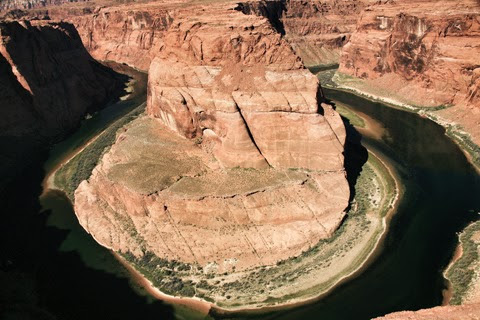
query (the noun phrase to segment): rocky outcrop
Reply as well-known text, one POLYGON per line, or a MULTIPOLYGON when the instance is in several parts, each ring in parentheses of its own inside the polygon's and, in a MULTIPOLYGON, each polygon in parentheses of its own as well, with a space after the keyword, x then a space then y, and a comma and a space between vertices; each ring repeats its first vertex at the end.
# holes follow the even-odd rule
POLYGON ((93 60, 83 46, 79 35, 71 24, 64 23, 2 22, 0 26, 0 80, 3 84, 0 99, 0 130, 4 136, 17 136, 34 135, 45 140, 58 139, 76 127, 87 112, 92 112, 112 98, 112 94, 122 89, 124 79, 114 72, 93 60))
MULTIPOLYGON (((110 60, 127 64, 143 70, 147 71, 151 62, 162 46, 163 42, 163 34, 172 22, 171 6, 165 3, 157 5, 153 4, 133 5, 115 7, 97 8, 90 14, 67 17, 77 28, 87 49, 97 60, 110 60)), ((65 18, 63 13, 50 10, 51 18, 61 17, 65 18)))
POLYGON ((232 9, 228 11, 210 12, 191 20, 178 14, 175 26, 171 27, 165 38, 165 48, 150 67, 148 112, 185 137, 202 139, 201 145, 210 150, 225 167, 239 166, 261 168, 268 166, 279 167, 298 167, 319 170, 341 170, 343 166, 343 145, 345 141, 345 132, 340 117, 328 105, 318 106, 322 99, 318 80, 304 68, 299 58, 295 55, 290 46, 268 22, 255 16, 246 16, 232 9))
POLYGON ((0 3, 0 12, 3 11, 18 9, 29 9, 45 7, 46 6, 59 5, 67 3, 80 2, 87 1, 89 0, 2 0, 0 3))
POLYGON ((75 210, 82 225, 102 244, 115 250, 132 253, 139 257, 145 252, 153 252, 159 257, 202 266, 206 272, 240 270, 273 263, 299 254, 320 240, 331 236, 342 221, 349 196, 348 186, 343 168, 343 147, 345 140, 345 130, 339 116, 329 105, 323 104, 317 78, 309 73, 289 45, 268 19, 242 13, 234 2, 177 10, 175 19, 164 36, 164 45, 150 66, 147 111, 150 118, 136 120, 117 137, 117 142, 102 160, 90 179, 82 183, 75 193, 75 210), (192 10, 198 13, 194 18, 191 14, 192 10))
POLYGON ((443 116, 461 124, 478 139, 480 135, 478 128, 480 118, 478 94, 478 77, 480 65, 478 58, 480 51, 480 6, 477 0, 462 0, 452 6, 450 1, 395 1, 379 2, 367 8, 362 14, 355 32, 343 50, 339 72, 364 79, 370 87, 384 90, 383 94, 413 105, 424 106, 455 105, 451 110, 442 111, 443 116))
POLYGON ((359 14, 370 0, 321 0, 308 1, 298 0, 270 1, 252 1, 239 3, 239 9, 248 14, 255 14, 267 17, 280 32, 284 34, 298 55, 302 57, 304 64, 308 66, 331 65, 338 63, 342 48, 348 41, 352 32, 354 32, 359 14))
POLYGON ((383 317, 378 317, 373 320, 403 320, 407 319, 412 320, 480 320, 480 304, 466 304, 468 305, 454 306, 448 306, 438 307, 416 311, 404 311, 393 313, 383 317))

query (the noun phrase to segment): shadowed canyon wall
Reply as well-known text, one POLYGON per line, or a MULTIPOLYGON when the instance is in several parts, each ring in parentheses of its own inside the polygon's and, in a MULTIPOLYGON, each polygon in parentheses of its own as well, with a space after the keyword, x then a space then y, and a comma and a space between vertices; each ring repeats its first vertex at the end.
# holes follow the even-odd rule
POLYGON ((11 174, 10 167, 24 162, 41 147, 60 139, 77 127, 87 112, 93 112, 122 91, 125 79, 92 59, 83 46, 80 38, 73 25, 67 23, 27 22, 0 22, 0 81, 1 85, 0 104, 0 124, 2 152, 2 176, 11 174))

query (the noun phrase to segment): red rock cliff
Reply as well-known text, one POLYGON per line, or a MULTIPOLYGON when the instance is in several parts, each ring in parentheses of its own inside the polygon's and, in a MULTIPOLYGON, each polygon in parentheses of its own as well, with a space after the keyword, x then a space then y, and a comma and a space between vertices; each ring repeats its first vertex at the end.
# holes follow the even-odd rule
POLYGON ((374 4, 364 10, 358 22, 357 29, 344 49, 340 64, 340 72, 366 80, 372 88, 381 88, 386 95, 391 95, 410 104, 422 106, 455 105, 455 107, 442 112, 442 116, 461 124, 479 140, 480 109, 479 79, 480 69, 480 4, 474 0, 457 1, 453 6, 451 1, 417 1, 387 1, 374 4))
POLYGON ((321 101, 318 79, 305 69, 300 59, 267 18, 243 14, 235 2, 179 9, 164 38, 164 45, 150 66, 147 108, 149 117, 138 119, 129 125, 97 167, 88 181, 84 181, 75 192, 75 210, 81 224, 103 245, 124 252, 130 251, 138 257, 148 250, 165 259, 197 264, 219 272, 232 269, 243 270, 269 264, 299 254, 321 239, 331 236, 341 222, 348 202, 349 192, 343 166, 344 127, 339 115, 328 105, 318 106, 321 101))
POLYGON ((242 14, 239 6, 232 6, 227 10, 210 10, 191 19, 188 12, 179 12, 172 27, 168 31, 165 38, 165 47, 151 65, 149 75, 149 89, 148 112, 187 138, 203 138, 202 145, 208 146, 224 166, 263 167, 270 165, 274 167, 297 167, 324 170, 341 170, 343 166, 343 145, 345 141, 345 130, 338 114, 328 105, 320 106, 322 99, 318 80, 304 67, 287 42, 266 19, 242 14))
POLYGON ((27 134, 39 135, 48 139, 60 137, 77 126, 87 111, 93 112, 109 99, 113 93, 121 89, 123 85, 117 74, 93 60, 83 46, 80 38, 73 25, 66 23, 40 23, 32 24, 28 22, 1 22, 0 27, 0 79, 2 83, 0 99, 0 130, 3 135, 21 136, 27 134))
POLYGON ((369 0, 321 0, 305 1, 301 0, 269 1, 255 1, 243 2, 239 4, 244 13, 261 15, 269 18, 280 31, 285 34, 286 38, 293 47, 297 54, 301 56, 305 65, 310 66, 334 64, 338 62, 342 48, 348 41, 352 32, 354 32, 359 15, 369 0))

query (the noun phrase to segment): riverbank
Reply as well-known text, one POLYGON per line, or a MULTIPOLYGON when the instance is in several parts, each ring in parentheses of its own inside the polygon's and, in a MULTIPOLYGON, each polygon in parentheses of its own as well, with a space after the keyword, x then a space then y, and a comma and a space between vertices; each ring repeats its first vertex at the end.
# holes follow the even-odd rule
MULTIPOLYGON (((473 143, 469 134, 462 130, 460 126, 453 122, 441 117, 438 113, 447 111, 451 106, 424 107, 414 106, 395 98, 386 97, 378 93, 374 93, 373 89, 366 89, 366 84, 362 83, 362 79, 355 79, 351 77, 336 73, 330 69, 329 71, 320 72, 318 75, 326 85, 326 87, 345 92, 354 94, 370 101, 387 105, 394 108, 418 114, 423 117, 427 118, 445 128, 445 134, 455 142, 477 173, 480 173, 480 149, 477 145, 473 143)), ((472 233, 468 230, 473 227, 470 225, 458 236, 459 242, 451 261, 443 273, 444 277, 448 284, 448 288, 443 291, 443 305, 452 304, 460 304, 466 296, 467 297, 465 301, 474 303, 479 301, 480 289, 480 277, 473 266, 477 262, 479 245, 476 246, 477 250, 473 250, 473 246, 470 239, 470 250, 465 250, 465 244, 468 240, 462 241, 462 238, 468 239, 465 233, 472 233), (452 281, 452 277, 456 278, 452 281)), ((363 134, 361 127, 359 131, 363 134)), ((480 265, 477 265, 478 270, 480 265)))
POLYGON ((480 174, 480 146, 473 142, 471 135, 467 132, 457 123, 447 119, 438 114, 453 106, 436 106, 426 107, 416 106, 399 97, 392 97, 390 92, 380 92, 370 87, 361 79, 354 78, 350 76, 338 73, 336 69, 326 69, 316 73, 325 88, 329 88, 354 94, 371 101, 381 103, 390 107, 419 114, 421 116, 429 119, 445 128, 445 134, 449 137, 456 143, 479 174, 480 174))
MULTIPOLYGON (((136 281, 150 292, 155 292, 158 298, 179 299, 194 308, 200 307, 201 312, 210 306, 217 313, 239 312, 256 310, 261 311, 292 307, 318 300, 340 284, 357 275, 375 256, 388 228, 388 222, 396 207, 399 197, 401 187, 392 167, 377 154, 370 153, 370 157, 360 178, 357 187, 364 190, 358 194, 353 204, 354 208, 349 213, 349 217, 331 239, 322 241, 300 256, 283 261, 275 266, 269 266, 243 272, 214 275, 202 273, 198 274, 187 273, 184 280, 179 274, 174 274, 185 283, 193 280, 196 285, 195 296, 192 300, 168 295, 153 286, 152 282, 146 279, 154 270, 142 273, 137 268, 133 278, 138 280, 139 275, 143 274, 144 281, 136 281)), ((62 168, 63 181, 69 181, 76 173, 77 164, 83 162, 76 158, 82 157, 82 152, 67 161, 62 168)), ((88 148, 104 149, 104 144, 96 148, 97 138, 82 149, 85 153, 88 148)), ((57 186, 69 187, 60 182, 57 186)), ((135 265, 135 261, 130 261, 131 265, 135 265)))
POLYGON ((476 221, 468 226, 458 235, 459 243, 451 262, 444 272, 444 276, 449 283, 449 289, 444 295, 444 305, 449 304, 456 305, 468 303, 480 303, 480 221, 476 221))

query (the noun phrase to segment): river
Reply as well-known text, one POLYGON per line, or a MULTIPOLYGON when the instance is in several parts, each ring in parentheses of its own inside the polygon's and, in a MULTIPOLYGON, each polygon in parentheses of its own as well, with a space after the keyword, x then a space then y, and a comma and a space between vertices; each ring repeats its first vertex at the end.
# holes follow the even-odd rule
MULTIPOLYGON (((335 102, 341 102, 353 111, 365 114, 383 126, 382 134, 377 137, 362 137, 363 144, 381 151, 395 166, 406 189, 380 254, 361 275, 335 289, 330 295, 315 303, 293 309, 261 314, 242 315, 235 318, 288 319, 367 319, 398 310, 426 308, 441 304, 445 285, 442 274, 452 255, 457 243, 456 233, 461 231, 468 223, 478 218, 477 213, 480 209, 480 178, 457 145, 446 136, 442 127, 420 116, 366 100, 353 94, 325 88, 326 95, 335 102)), ((104 109, 85 122, 77 132, 51 150, 48 159, 41 159, 11 184, 4 208, 10 217, 3 222, 2 229, 8 231, 10 249, 0 254, 0 279, 4 285, 0 292, 0 316, 28 316, 33 319, 192 319, 203 317, 189 310, 153 299, 131 281, 128 273, 108 251, 99 245, 80 227, 68 199, 59 191, 42 192, 42 183, 46 172, 50 171, 63 159, 145 99, 145 91, 127 100, 104 109)))

